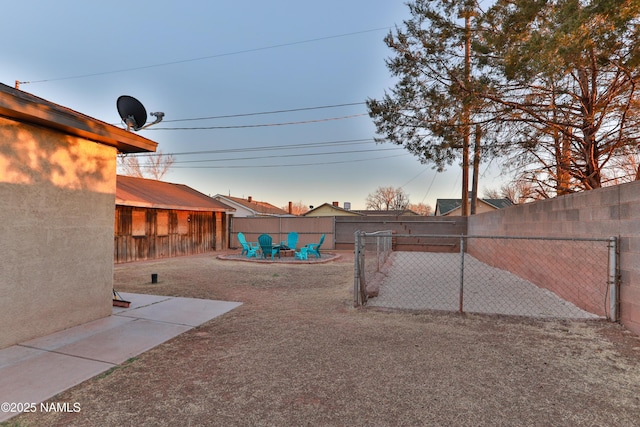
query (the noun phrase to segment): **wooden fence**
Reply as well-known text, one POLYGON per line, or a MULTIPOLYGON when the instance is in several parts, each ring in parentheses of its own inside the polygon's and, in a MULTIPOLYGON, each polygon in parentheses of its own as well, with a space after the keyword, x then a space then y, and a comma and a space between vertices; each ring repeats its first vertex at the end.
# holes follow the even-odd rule
POLYGON ((224 232, 225 227, 224 223, 226 214, 219 212, 185 211, 158 209, 137 208, 117 205, 115 213, 114 235, 114 262, 118 263, 197 254, 212 251, 226 247, 224 232))

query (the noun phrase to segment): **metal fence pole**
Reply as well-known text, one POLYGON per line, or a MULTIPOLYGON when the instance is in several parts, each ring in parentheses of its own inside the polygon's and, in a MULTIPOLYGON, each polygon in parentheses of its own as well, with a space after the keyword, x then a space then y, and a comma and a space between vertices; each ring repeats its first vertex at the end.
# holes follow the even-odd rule
POLYGON ((379 272, 380 270, 380 236, 375 236, 376 240, 376 260, 377 258, 376 271, 379 272))
POLYGON ((356 230, 355 234, 354 266, 354 287, 353 291, 354 307, 360 306, 362 302, 360 296, 360 236, 360 232, 356 230))
POLYGON ((619 298, 618 279, 617 256, 617 237, 610 237, 608 248, 609 261, 608 262, 608 277, 609 299, 609 315, 611 321, 618 321, 619 317, 619 312, 618 314, 619 307, 618 302, 619 298))
POLYGON ((463 312, 464 286, 464 248, 465 246, 463 234, 460 238, 460 252, 461 258, 460 277, 459 300, 459 311, 462 315, 463 312))

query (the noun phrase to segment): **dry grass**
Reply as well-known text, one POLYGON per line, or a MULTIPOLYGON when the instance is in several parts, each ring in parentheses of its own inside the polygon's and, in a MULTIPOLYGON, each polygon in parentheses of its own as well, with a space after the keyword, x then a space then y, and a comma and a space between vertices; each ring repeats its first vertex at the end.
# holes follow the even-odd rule
POLYGON ((118 291, 215 299, 244 302, 242 306, 145 353, 105 375, 87 381, 55 397, 52 401, 82 403, 80 414, 24 414, 11 422, 21 426, 264 426, 453 425, 458 426, 637 425, 640 418, 640 340, 617 325, 600 322, 554 322, 467 315, 392 313, 351 308, 353 268, 349 253, 337 262, 314 265, 257 264, 218 260, 209 255, 115 266, 115 284, 118 291), (150 285, 150 273, 159 273, 159 284, 150 285))

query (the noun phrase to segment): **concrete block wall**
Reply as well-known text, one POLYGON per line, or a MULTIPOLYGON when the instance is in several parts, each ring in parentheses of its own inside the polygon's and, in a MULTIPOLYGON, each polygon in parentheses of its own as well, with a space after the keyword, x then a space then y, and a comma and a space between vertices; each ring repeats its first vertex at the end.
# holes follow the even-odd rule
MULTIPOLYGON (((640 335, 640 181, 574 194, 528 204, 515 206, 470 217, 468 223, 468 235, 541 236, 579 238, 606 238, 614 236, 619 238, 620 298, 620 307, 621 323, 630 330, 640 335)), ((579 282, 580 272, 566 270, 565 274, 579 282)))
POLYGON ((608 276, 608 241, 575 241, 544 239, 520 239, 480 238, 468 237, 466 247, 466 252, 482 262, 497 268, 508 271, 542 288, 548 289, 566 301, 573 303, 576 307, 603 317, 609 315, 607 282, 608 276))

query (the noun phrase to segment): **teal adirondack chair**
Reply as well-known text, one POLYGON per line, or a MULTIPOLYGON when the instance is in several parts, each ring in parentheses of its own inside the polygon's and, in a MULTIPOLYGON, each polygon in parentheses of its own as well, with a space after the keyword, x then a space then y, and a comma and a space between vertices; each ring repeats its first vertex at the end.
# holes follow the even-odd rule
POLYGON ((273 246, 273 241, 271 235, 263 234, 258 237, 258 242, 260 246, 262 253, 262 258, 266 258, 270 253, 272 261, 274 259, 274 255, 277 254, 280 259, 280 246, 273 246))
POLYGON ((239 241, 243 248, 241 255, 246 254, 247 257, 258 257, 258 253, 259 247, 257 243, 253 242, 247 242, 246 238, 242 232, 239 232, 237 236, 239 241))
POLYGON ((289 232, 287 238, 287 242, 283 241, 281 242, 281 246, 285 246, 285 245, 291 250, 296 250, 298 239, 298 233, 296 232, 289 232))
POLYGON ((325 238, 325 234, 322 234, 319 243, 314 243, 306 245, 308 255, 309 254, 313 254, 317 258, 321 257, 320 248, 321 247, 323 243, 325 238))
POLYGON ((300 249, 300 251, 296 251, 294 255, 295 260, 296 259, 303 260, 307 260, 308 258, 308 248, 305 246, 300 249))

